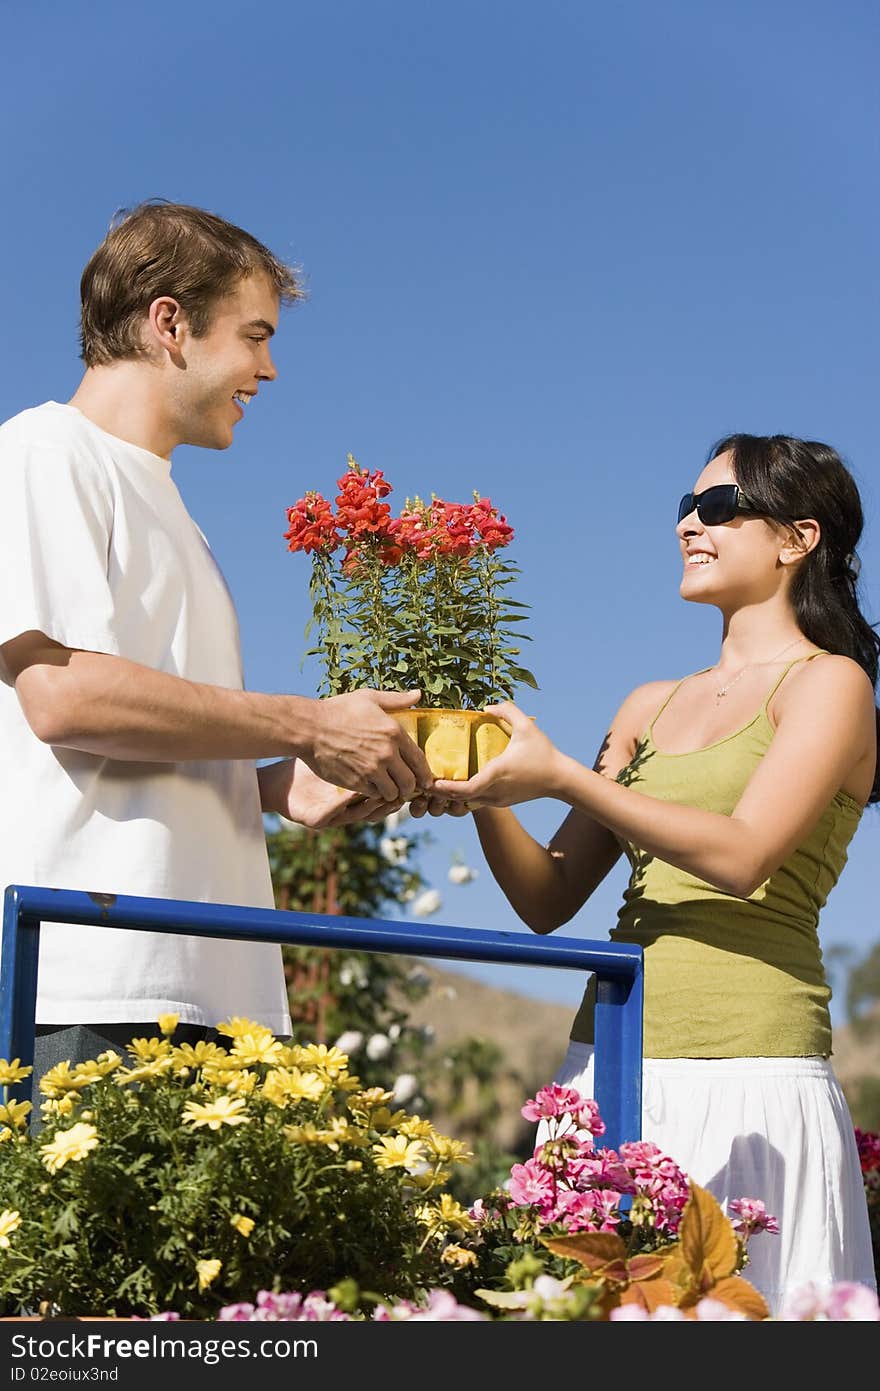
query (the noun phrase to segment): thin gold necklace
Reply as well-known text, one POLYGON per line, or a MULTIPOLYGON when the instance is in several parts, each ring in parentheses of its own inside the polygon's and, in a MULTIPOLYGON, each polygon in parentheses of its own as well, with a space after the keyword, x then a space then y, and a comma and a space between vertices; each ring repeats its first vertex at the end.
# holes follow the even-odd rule
POLYGON ((769 659, 765 663, 753 662, 748 663, 738 672, 736 676, 715 692, 716 698, 720 698, 726 695, 729 690, 741 677, 744 673, 754 665, 771 664, 793 647, 807 639, 802 636, 790 643, 779 652, 769 659))

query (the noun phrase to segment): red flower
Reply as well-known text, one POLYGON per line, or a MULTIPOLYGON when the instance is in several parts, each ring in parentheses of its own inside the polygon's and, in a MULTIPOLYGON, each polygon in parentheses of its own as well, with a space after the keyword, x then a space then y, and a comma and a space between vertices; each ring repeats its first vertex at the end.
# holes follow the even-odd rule
POLYGON ((303 551, 307 553, 317 552, 330 553, 339 545, 341 538, 336 528, 336 524, 331 505, 320 493, 311 491, 287 510, 289 530, 284 534, 291 552, 303 551))
POLYGON ((476 539, 471 520, 471 509, 463 504, 445 502, 439 499, 434 499, 431 510, 437 533, 436 548, 439 554, 466 559, 474 553, 476 539))
POLYGON ((420 559, 427 559, 432 552, 437 538, 437 531, 432 522, 430 509, 416 506, 402 511, 400 516, 389 523, 388 531, 400 553, 413 552, 420 559))
POLYGON ((880 1171, 880 1133, 865 1131, 855 1126, 855 1133, 862 1172, 866 1174, 876 1169, 880 1171))
POLYGON ((470 510, 472 527, 485 548, 491 552, 510 543, 514 535, 514 529, 507 524, 506 518, 493 508, 489 499, 477 497, 470 510))
POLYGON ((336 499, 338 511, 337 522, 352 538, 361 538, 368 535, 387 536, 391 512, 390 505, 379 500, 392 492, 391 485, 385 480, 381 470, 365 471, 349 455, 349 472, 337 480, 340 491, 336 499))

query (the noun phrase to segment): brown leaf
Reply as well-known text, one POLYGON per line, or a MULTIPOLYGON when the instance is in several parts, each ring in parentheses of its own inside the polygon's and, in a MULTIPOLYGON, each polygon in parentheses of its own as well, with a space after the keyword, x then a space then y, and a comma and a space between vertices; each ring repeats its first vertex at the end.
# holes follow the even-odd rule
POLYGON ((732 1275, 737 1267, 739 1248, 731 1222, 724 1214, 714 1196, 707 1190, 691 1182, 690 1196, 684 1210, 679 1231, 682 1253, 697 1284, 704 1284, 705 1270, 714 1281, 732 1275))
POLYGON ((680 1291, 679 1302, 683 1294, 691 1290, 694 1286, 695 1278, 683 1256, 680 1243, 677 1243, 669 1252, 664 1261, 662 1274, 664 1278, 680 1291))
POLYGON ((595 1271, 613 1262, 626 1261, 626 1248, 621 1238, 615 1233, 592 1233, 584 1232, 562 1237, 547 1237, 541 1238, 543 1244, 554 1253, 580 1262, 588 1270, 595 1271))
POLYGON ((628 1274, 630 1281, 644 1281, 649 1280, 660 1274, 664 1267, 665 1259, 661 1252, 647 1253, 631 1257, 626 1264, 628 1274))
POLYGON ((678 1290, 667 1280, 642 1280, 636 1285, 631 1285, 627 1290, 627 1295, 632 1291, 638 1291, 645 1309, 652 1313, 663 1305, 671 1305, 674 1309, 678 1304, 678 1290))
POLYGON ((769 1308, 760 1292, 747 1280, 741 1276, 737 1275, 719 1280, 710 1291, 708 1297, 716 1299, 738 1312, 746 1315, 750 1320, 763 1321, 770 1318, 769 1308))

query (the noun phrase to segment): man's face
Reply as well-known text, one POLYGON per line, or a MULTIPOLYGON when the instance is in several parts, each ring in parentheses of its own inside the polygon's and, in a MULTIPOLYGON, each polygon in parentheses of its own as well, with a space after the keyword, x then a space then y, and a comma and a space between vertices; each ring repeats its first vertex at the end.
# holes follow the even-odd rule
POLYGON ((175 429, 182 443, 223 450, 232 443, 234 427, 242 419, 250 399, 256 394, 261 383, 275 379, 277 372, 270 354, 269 341, 278 324, 279 296, 265 275, 255 274, 241 280, 235 290, 215 303, 208 332, 195 339, 184 326, 179 357, 172 369, 172 408, 175 429))

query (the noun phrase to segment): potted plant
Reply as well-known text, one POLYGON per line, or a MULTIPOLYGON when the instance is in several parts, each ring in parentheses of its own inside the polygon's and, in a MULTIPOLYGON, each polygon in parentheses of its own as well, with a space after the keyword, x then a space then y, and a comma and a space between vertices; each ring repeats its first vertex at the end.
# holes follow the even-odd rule
POLYGON ((305 633, 315 639, 304 655, 319 657, 322 667, 321 694, 335 695, 362 687, 422 690, 420 706, 395 716, 423 749, 435 776, 464 780, 505 748, 509 734, 499 719, 482 713, 485 706, 511 697, 518 683, 538 688, 534 676, 519 663, 521 641, 529 640, 519 627, 529 606, 509 596, 519 568, 500 554, 513 539, 513 529, 488 499, 474 492, 472 504, 408 498, 397 517, 386 500, 392 490, 381 470, 367 471, 349 454, 347 473, 337 480, 336 508, 320 493, 312 490, 288 509, 287 549, 311 555, 311 616, 305 633))

